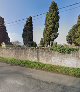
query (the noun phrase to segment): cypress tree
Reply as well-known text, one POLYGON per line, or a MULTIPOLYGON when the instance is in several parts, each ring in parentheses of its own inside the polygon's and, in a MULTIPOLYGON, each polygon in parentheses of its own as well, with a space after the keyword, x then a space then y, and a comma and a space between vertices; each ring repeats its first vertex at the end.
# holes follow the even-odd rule
POLYGON ((70 45, 74 44, 76 46, 80 46, 80 16, 79 14, 77 24, 74 25, 68 33, 67 38, 66 36, 66 41, 67 39, 68 44, 72 44, 70 45))
POLYGON ((58 37, 59 33, 58 34, 59 23, 59 10, 57 4, 53 1, 49 9, 49 11, 46 15, 45 27, 43 35, 44 39, 45 46, 46 44, 47 46, 51 44, 49 43, 53 41, 58 37))
POLYGON ((32 17, 30 16, 27 20, 23 30, 23 34, 22 35, 24 45, 31 47, 33 43, 33 28, 32 17))

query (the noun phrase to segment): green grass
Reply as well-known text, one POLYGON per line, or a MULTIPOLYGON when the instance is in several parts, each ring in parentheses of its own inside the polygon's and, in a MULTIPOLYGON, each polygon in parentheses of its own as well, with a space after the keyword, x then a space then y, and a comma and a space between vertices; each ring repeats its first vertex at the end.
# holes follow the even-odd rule
POLYGON ((34 62, 27 60, 18 60, 13 58, 13 59, 8 58, 4 58, 0 57, 0 62, 7 63, 8 64, 22 66, 23 67, 35 69, 42 70, 55 73, 63 74, 72 76, 80 78, 80 68, 72 68, 59 66, 47 64, 45 64, 38 62, 34 62))

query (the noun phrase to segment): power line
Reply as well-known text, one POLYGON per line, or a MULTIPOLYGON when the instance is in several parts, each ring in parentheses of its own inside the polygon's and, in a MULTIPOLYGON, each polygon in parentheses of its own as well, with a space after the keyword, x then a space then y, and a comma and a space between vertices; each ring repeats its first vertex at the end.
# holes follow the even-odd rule
POLYGON ((62 11, 60 12, 64 12, 67 11, 65 12, 78 8, 80 8, 80 4, 79 6, 72 8, 64 10, 66 11, 62 11))
MULTIPOLYGON (((8 23, 6 24, 11 24, 16 23, 22 21, 24 21, 29 18, 23 18, 25 19, 20 19, 13 22, 8 23)), ((35 17, 41 16, 47 13, 47 12, 43 13, 42 13, 35 16, 32 16, 33 18, 37 18, 35 17)), ((34 20, 35 20, 36 19, 34 19, 34 20)))
POLYGON ((80 2, 76 2, 76 3, 65 6, 61 8, 59 8, 59 10, 63 9, 74 6, 80 4, 80 2))
MULTIPOLYGON (((59 8, 59 10, 60 10, 74 6, 80 4, 80 2, 75 2, 77 3, 72 4, 59 8)), ((15 20, 15 21, 8 23, 5 24, 12 24, 17 23, 21 21, 24 21, 29 18, 25 18, 23 19, 15 20)), ((31 17, 35 18, 39 16, 41 16, 48 13, 49 12, 44 12, 46 13, 42 13, 31 17)), ((69 9, 66 11, 74 9, 72 8, 73 9, 69 9)), ((80 7, 79 5, 78 7, 74 7, 76 8, 80 7)), ((62 12, 64 12, 63 10, 62 12)))

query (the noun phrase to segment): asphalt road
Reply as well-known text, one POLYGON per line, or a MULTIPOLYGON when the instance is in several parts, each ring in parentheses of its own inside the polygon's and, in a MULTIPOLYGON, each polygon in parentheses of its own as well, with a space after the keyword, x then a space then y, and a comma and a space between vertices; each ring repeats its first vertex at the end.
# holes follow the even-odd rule
POLYGON ((36 70, 34 70, 30 69, 17 66, 12 66, 8 64, 0 63, 0 92, 80 92, 80 78, 76 78, 68 76, 57 74, 55 74, 47 72, 36 70))

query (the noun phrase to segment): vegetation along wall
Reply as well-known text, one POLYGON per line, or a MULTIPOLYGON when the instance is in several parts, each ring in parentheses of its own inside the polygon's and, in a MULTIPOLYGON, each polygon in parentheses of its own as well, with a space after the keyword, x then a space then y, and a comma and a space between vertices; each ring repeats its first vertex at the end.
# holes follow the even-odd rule
POLYGON ((80 68, 80 53, 79 52, 70 54, 63 54, 52 51, 47 50, 43 49, 38 49, 24 48, 25 49, 17 48, 6 48, 4 49, 0 48, 0 57, 11 58, 13 58, 23 60, 30 60, 34 62, 34 61, 39 62, 41 62, 46 64, 50 64, 63 66, 70 67, 80 68))

